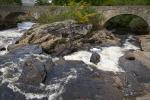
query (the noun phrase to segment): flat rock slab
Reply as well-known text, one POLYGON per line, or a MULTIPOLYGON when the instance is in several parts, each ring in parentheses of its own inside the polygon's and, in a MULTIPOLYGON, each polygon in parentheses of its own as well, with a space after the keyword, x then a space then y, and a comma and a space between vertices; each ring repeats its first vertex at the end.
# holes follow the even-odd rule
POLYGON ((150 35, 141 35, 143 36, 139 36, 140 42, 141 42, 141 46, 142 50, 144 50, 146 52, 150 52, 150 35))

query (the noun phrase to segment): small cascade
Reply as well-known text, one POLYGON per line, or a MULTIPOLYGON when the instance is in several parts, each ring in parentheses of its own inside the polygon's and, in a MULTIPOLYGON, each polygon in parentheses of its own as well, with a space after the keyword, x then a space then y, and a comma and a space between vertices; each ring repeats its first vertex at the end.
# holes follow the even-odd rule
POLYGON ((118 62, 120 57, 124 55, 125 51, 132 50, 138 50, 141 48, 137 47, 128 41, 133 40, 134 40, 133 36, 129 36, 125 41, 125 44, 124 42, 123 47, 115 46, 106 47, 102 47, 102 50, 97 48, 93 48, 89 51, 80 51, 73 53, 75 54, 68 55, 63 58, 66 60, 75 60, 82 61, 87 64, 93 65, 99 69, 105 71, 121 72, 123 72, 123 70, 119 67, 118 62), (97 52, 101 57, 101 61, 96 65, 90 62, 90 57, 91 59, 92 52, 97 52))
MULTIPOLYGON (((30 92, 26 92, 22 90, 14 84, 20 77, 22 73, 23 70, 19 67, 18 62, 24 62, 28 57, 33 56, 38 59, 42 60, 44 62, 45 57, 46 59, 51 58, 51 56, 44 54, 46 55, 38 54, 34 54, 30 55, 30 52, 28 56, 27 54, 24 58, 19 58, 19 61, 13 62, 14 61, 9 62, 5 61, 3 65, 0 65, 0 71, 2 74, 0 77, 0 81, 1 81, 0 85, 3 85, 3 83, 8 83, 7 87, 14 91, 12 92, 17 92, 23 95, 24 95, 27 100, 36 99, 41 99, 47 97, 48 99, 49 100, 56 100, 59 98, 60 100, 62 99, 58 97, 65 91, 65 87, 71 79, 72 80, 77 79, 78 75, 78 71, 74 68, 71 69, 67 72, 62 72, 63 77, 55 77, 51 78, 51 82, 47 85, 42 83, 41 84, 37 86, 40 91, 40 89, 45 92, 41 92, 37 93, 30 92), (9 72, 12 76, 8 78, 6 77, 5 77, 9 72)), ((64 59, 67 60, 75 60, 82 61, 87 64, 90 65, 92 65, 96 67, 101 70, 105 71, 120 72, 124 72, 118 64, 119 58, 125 54, 125 51, 127 51, 131 49, 133 50, 137 50, 141 49, 137 47, 131 43, 130 44, 130 40, 134 40, 135 39, 131 36, 129 36, 126 40, 123 46, 124 47, 114 46, 97 48, 91 48, 90 51, 80 51, 73 53, 74 54, 64 56, 64 59), (101 58, 99 63, 96 65, 90 62, 90 59, 93 51, 99 54, 101 58)), ((6 50, 0 51, 0 56, 4 55, 8 53, 7 47, 11 44, 15 43, 15 41, 21 37, 24 33, 26 31, 31 28, 34 23, 28 22, 22 22, 24 23, 19 23, 17 28, 8 30, 0 31, 0 47, 5 48, 6 48, 6 50)), ((60 58, 54 58, 51 60, 56 61, 60 58)))
POLYGON ((0 31, 0 49, 3 48, 5 48, 5 50, 1 50, 0 53, 0 55, 4 55, 8 52, 7 47, 11 44, 15 43, 15 41, 21 37, 25 31, 26 31, 31 28, 33 24, 34 24, 36 23, 28 22, 21 22, 23 23, 18 23, 18 27, 17 28, 11 29, 0 31))
MULTIPOLYGON (((66 76, 63 77, 58 79, 52 79, 53 81, 53 83, 46 85, 42 83, 36 87, 38 87, 38 88, 45 91, 46 92, 36 93, 30 92, 26 92, 16 86, 15 82, 17 82, 21 75, 23 71, 19 66, 19 63, 25 62, 24 61, 32 56, 33 56, 37 59, 41 60, 41 62, 44 62, 44 59, 47 59, 51 57, 49 55, 29 53, 30 54, 25 55, 24 57, 20 57, 19 59, 20 60, 15 62, 11 61, 7 61, 0 65, 0 73, 2 73, 2 75, 0 75, 0 86, 4 85, 6 83, 8 84, 7 87, 12 90, 16 93, 16 92, 20 93, 20 94, 25 96, 26 100, 37 99, 41 99, 46 97, 50 100, 57 100, 55 99, 59 97, 59 95, 61 95, 64 90, 65 92, 64 87, 71 79, 75 79, 77 77, 76 73, 77 73, 75 69, 71 69, 68 73, 68 75, 66 72, 66 76), (7 76, 8 74, 9 76, 9 77, 7 76)), ((28 22, 22 22, 24 23, 19 23, 17 28, 1 31, 0 32, 0 46, 6 48, 6 50, 2 51, 0 51, 0 56, 2 56, 8 53, 7 47, 11 44, 15 43, 15 41, 21 37, 24 33, 26 31, 31 28, 34 23, 28 22)), ((57 58, 53 58, 54 61, 58 59, 57 58)))

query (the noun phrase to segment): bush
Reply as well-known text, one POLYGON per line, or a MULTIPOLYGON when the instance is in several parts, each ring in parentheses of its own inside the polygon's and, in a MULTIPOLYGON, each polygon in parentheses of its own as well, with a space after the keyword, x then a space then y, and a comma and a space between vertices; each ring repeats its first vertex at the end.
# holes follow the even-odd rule
POLYGON ((37 0, 36 3, 38 5, 49 5, 49 4, 48 0, 37 0))
POLYGON ((114 17, 108 21, 106 22, 105 27, 110 30, 114 30, 115 28, 115 32, 121 34, 125 34, 123 33, 128 32, 136 34, 147 34, 149 30, 148 29, 148 25, 146 21, 140 17, 139 17, 135 15, 127 14, 122 14, 124 15, 119 15, 114 17))
MULTIPOLYGON (((75 2, 81 2, 82 1, 88 3, 92 5, 98 6, 101 5, 113 5, 111 6, 116 5, 149 5, 150 4, 150 0, 75 0, 75 2)), ((56 5, 67 5, 69 2, 70 1, 72 0, 53 0, 53 3, 56 5)))
POLYGON ((126 14, 121 14, 123 15, 119 15, 112 18, 108 21, 107 21, 105 25, 111 29, 116 28, 129 28, 129 24, 131 21, 135 16, 134 15, 126 14))
POLYGON ((67 5, 69 2, 69 0, 52 0, 52 3, 56 5, 67 5))
POLYGON ((46 13, 40 16, 38 20, 39 23, 50 23, 58 21, 62 21, 68 19, 73 19, 80 23, 84 24, 88 24, 89 23, 93 24, 94 28, 98 29, 96 28, 100 27, 101 24, 104 18, 102 14, 98 14, 94 8, 90 7, 90 5, 84 2, 80 2, 78 3, 71 1, 73 2, 71 2, 67 5, 69 5, 68 9, 70 9, 66 12, 56 15, 53 16, 46 13))
POLYGON ((6 5, 15 4, 19 4, 20 5, 21 4, 21 0, 0 0, 0 5, 4 5, 2 4, 6 5))
POLYGON ((49 14, 45 13, 41 15, 38 19, 38 23, 45 24, 51 23, 59 21, 68 20, 66 19, 71 19, 71 17, 69 13, 63 13, 56 15, 53 16, 49 14))
POLYGON ((84 23, 82 24, 86 23, 90 23, 94 25, 96 29, 99 25, 100 25, 104 18, 105 17, 101 14, 98 14, 94 8, 90 7, 90 5, 84 2, 74 3, 76 2, 70 2, 69 4, 70 8, 70 12, 73 12, 72 15, 73 18, 80 23, 84 23))
POLYGON ((148 28, 148 24, 143 20, 141 18, 137 17, 138 18, 134 18, 129 24, 129 28, 130 26, 131 30, 137 34, 148 34, 149 30, 148 28))

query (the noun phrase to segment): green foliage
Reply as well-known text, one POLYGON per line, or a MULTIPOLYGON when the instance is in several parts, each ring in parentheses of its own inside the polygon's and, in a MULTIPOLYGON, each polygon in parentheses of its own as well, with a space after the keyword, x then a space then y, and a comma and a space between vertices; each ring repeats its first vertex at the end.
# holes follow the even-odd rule
POLYGON ((69 2, 69 0, 53 0, 52 3, 56 5, 67 5, 69 2))
POLYGON ((136 33, 139 34, 148 34, 148 30, 149 32, 148 28, 148 24, 142 19, 138 17, 137 17, 133 19, 132 19, 129 24, 130 29, 136 33))
MULTIPOLYGON (((123 15, 119 15, 114 17, 108 21, 109 28, 110 27, 128 27, 129 24, 133 18, 133 16, 132 15, 124 14, 123 15)), ((106 22, 106 24, 107 24, 107 23, 106 22)))
POLYGON ((84 2, 81 2, 77 3, 73 1, 68 4, 69 5, 68 9, 69 9, 67 12, 56 15, 53 16, 46 13, 40 16, 40 18, 38 20, 39 23, 49 23, 58 21, 62 21, 68 19, 73 19, 80 23, 85 24, 89 23, 93 24, 95 28, 101 27, 100 26, 104 18, 102 14, 98 14, 95 9, 88 4, 84 2))
POLYGON ((37 5, 49 5, 49 4, 48 0, 38 0, 36 1, 37 5))
POLYGON ((55 22, 59 21, 68 20, 66 19, 71 19, 71 17, 69 13, 62 13, 57 15, 53 15, 53 16, 47 13, 42 14, 38 19, 38 22, 42 24, 46 24, 55 22))
MULTIPOLYGON (((82 1, 88 3, 88 4, 97 6, 102 5, 113 5, 111 6, 116 5, 150 5, 150 0, 74 0, 76 3, 77 1, 77 3, 82 1)), ((21 0, 0 0, 0 4, 21 4, 21 0)), ((68 5, 70 1, 73 1, 71 0, 53 0, 53 2, 52 0, 53 4, 58 5, 68 5)), ((49 0, 37 0, 37 4, 40 5, 47 5, 49 4, 48 1, 49 0)))
POLYGON ((69 3, 70 11, 70 12, 74 12, 72 14, 73 18, 79 22, 80 23, 91 23, 96 26, 97 26, 102 22, 104 18, 102 14, 98 14, 94 8, 90 7, 90 5, 84 2, 82 2, 76 3, 72 1, 72 2, 69 3))
POLYGON ((1 5, 5 4, 3 5, 7 4, 5 5, 12 4, 19 4, 20 5, 21 4, 21 0, 0 0, 0 5, 1 5))
POLYGON ((109 5, 107 6, 111 5, 109 6, 114 5, 122 5, 123 4, 123 0, 122 1, 118 0, 107 0, 105 1, 104 1, 102 5, 109 5))
MULTIPOLYGON (((105 25, 106 28, 111 30, 113 29, 117 29, 115 30, 119 32, 116 33, 124 31, 128 31, 132 32, 136 34, 144 34, 148 33, 148 26, 147 22, 143 19, 135 15, 125 14, 121 15, 119 15, 114 17, 108 21, 105 25)), ((121 34, 123 33, 118 33, 121 34)))
MULTIPOLYGON (((124 5, 147 5, 148 4, 148 0, 124 0, 124 5)), ((149 0, 149 2, 150 2, 150 1, 149 0)))
MULTIPOLYGON (((111 6, 116 5, 149 5, 150 4, 150 0, 75 0, 75 2, 81 2, 82 1, 88 3, 88 4, 97 6, 100 5, 113 5, 111 6)), ((53 3, 56 5, 68 5, 68 4, 70 0, 53 0, 53 3)))

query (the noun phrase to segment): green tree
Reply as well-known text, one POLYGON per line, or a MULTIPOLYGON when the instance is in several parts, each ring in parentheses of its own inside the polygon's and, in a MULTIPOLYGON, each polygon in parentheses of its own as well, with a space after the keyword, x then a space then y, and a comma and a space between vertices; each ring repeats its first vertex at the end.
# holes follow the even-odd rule
POLYGON ((36 1, 38 5, 48 5, 49 4, 48 0, 38 0, 36 1))
MULTIPOLYGON (((149 5, 150 4, 150 0, 73 0, 76 2, 82 2, 80 1, 87 2, 89 4, 98 6, 101 5, 149 5)), ((66 5, 70 2, 68 1, 73 1, 71 0, 53 0, 53 3, 56 5, 66 5)))
POLYGON ((0 3, 1 5, 6 4, 21 4, 21 0, 0 0, 0 3))
POLYGON ((69 0, 52 0, 52 3, 56 5, 67 5, 69 2, 69 0))
POLYGON ((47 13, 43 14, 38 18, 38 22, 41 23, 49 23, 54 22, 61 21, 69 19, 73 19, 77 21, 79 23, 85 24, 89 23, 93 25, 94 27, 94 29, 101 28, 102 25, 101 25, 104 18, 103 14, 97 13, 96 9, 95 9, 88 4, 84 2, 81 2, 77 3, 73 1, 69 3, 68 6, 68 11, 60 13, 60 14, 55 15, 51 15, 47 13))
POLYGON ((139 17, 136 17, 132 19, 129 24, 130 29, 137 34, 140 34, 138 35, 143 34, 148 34, 149 30, 149 29, 148 25, 146 21, 139 17))

